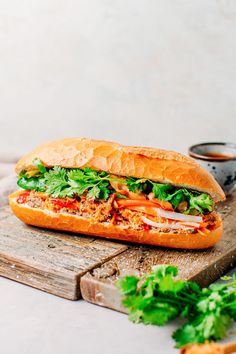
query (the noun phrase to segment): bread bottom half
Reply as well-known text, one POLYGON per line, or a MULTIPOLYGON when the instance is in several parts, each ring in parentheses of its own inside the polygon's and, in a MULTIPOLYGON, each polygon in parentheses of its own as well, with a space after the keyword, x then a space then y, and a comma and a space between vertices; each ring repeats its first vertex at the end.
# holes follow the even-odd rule
POLYGON ((82 234, 107 238, 142 244, 146 244, 171 248, 184 249, 203 249, 212 247, 220 240, 223 230, 222 222, 219 215, 218 218, 217 227, 206 235, 202 235, 199 233, 195 233, 191 234, 186 232, 180 233, 161 232, 153 230, 149 230, 149 231, 126 228, 106 222, 94 223, 88 218, 65 213, 57 213, 43 209, 32 208, 26 205, 16 203, 16 195, 19 193, 15 192, 9 198, 10 206, 14 214, 22 221, 27 224, 39 227, 82 234))

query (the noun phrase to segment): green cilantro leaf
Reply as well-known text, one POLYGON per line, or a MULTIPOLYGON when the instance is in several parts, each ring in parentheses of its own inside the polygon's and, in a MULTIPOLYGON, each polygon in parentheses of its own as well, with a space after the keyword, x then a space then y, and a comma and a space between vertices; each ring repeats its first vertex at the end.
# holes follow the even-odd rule
POLYGON ((54 168, 45 173, 44 177, 45 179, 45 184, 47 188, 46 193, 47 195, 55 197, 59 197, 60 196, 62 191, 67 187, 68 187, 68 183, 66 171, 65 169, 58 166, 55 166, 54 168))
POLYGON ((124 181, 124 182, 127 186, 130 191, 135 193, 140 192, 142 192, 144 188, 144 184, 146 181, 146 179, 138 179, 130 177, 122 181, 124 181))
POLYGON ((168 292, 166 291, 178 293, 179 292, 183 289, 185 288, 185 282, 181 280, 175 281, 171 275, 166 275, 165 277, 160 280, 159 284, 159 288, 161 292, 168 292))
POLYGON ((191 213, 191 210, 195 209, 201 213, 202 213, 202 210, 207 210, 211 212, 212 211, 213 201, 209 195, 205 193, 200 193, 202 194, 196 195, 190 194, 189 203, 189 213, 191 213))
POLYGON ((162 200, 167 200, 169 196, 174 189, 171 185, 167 184, 153 183, 153 188, 152 190, 155 196, 155 198, 162 200))
POLYGON ((87 195, 88 198, 97 198, 98 200, 100 193, 100 188, 96 185, 90 189, 87 195))
POLYGON ((122 292, 125 295, 130 295, 135 294, 135 293, 137 289, 137 285, 139 281, 139 280, 137 277, 133 276, 127 276, 122 278, 118 281, 117 286, 122 292))
POLYGON ((193 343, 197 343, 201 342, 200 338, 197 338, 196 331, 196 330, 193 324, 185 323, 182 327, 178 329, 172 334, 172 338, 176 341, 176 347, 179 348, 186 345, 187 344, 193 343))
POLYGON ((99 189, 100 190, 99 195, 99 199, 102 199, 107 200, 109 196, 112 192, 111 188, 110 190, 109 187, 109 182, 104 181, 102 182, 97 186, 99 189))
POLYGON ((155 277, 161 279, 168 275, 172 275, 173 277, 177 276, 178 272, 178 268, 174 266, 170 265, 159 265, 157 266, 153 266, 153 273, 155 277))
POLYGON ((84 171, 83 171, 79 169, 71 169, 73 170, 69 170, 67 174, 69 180, 72 181, 79 181, 83 180, 85 175, 84 171))
POLYGON ((172 194, 166 198, 170 200, 168 201, 171 201, 172 206, 176 209, 180 203, 184 201, 188 201, 186 193, 186 190, 185 189, 181 189, 177 190, 174 194, 172 194))
POLYGON ((159 304, 154 304, 143 311, 142 316, 142 320, 144 324, 150 324, 162 326, 166 324, 169 321, 173 319, 177 316, 179 312, 177 307, 166 303, 161 303, 159 304))

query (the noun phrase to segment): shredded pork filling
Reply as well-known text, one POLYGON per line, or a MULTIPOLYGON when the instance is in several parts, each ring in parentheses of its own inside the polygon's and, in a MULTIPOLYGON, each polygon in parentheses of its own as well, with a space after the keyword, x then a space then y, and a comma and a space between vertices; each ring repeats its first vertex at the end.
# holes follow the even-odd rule
MULTIPOLYGON (((155 216, 145 215, 145 212, 131 210, 127 208, 118 208, 117 203, 116 194, 111 194, 107 201, 87 198, 86 195, 78 198, 64 198, 66 199, 52 198, 47 196, 43 193, 39 193, 32 191, 30 192, 24 192, 18 197, 17 202, 20 204, 25 204, 33 208, 50 210, 50 211, 70 214, 88 218, 95 223, 99 222, 104 223, 108 222, 128 229, 143 230, 147 231, 152 230, 160 230, 167 233, 169 232, 178 234, 183 232, 183 230, 178 229, 171 229, 166 227, 169 222, 168 220, 161 218, 157 215, 155 216), (152 221, 165 224, 165 227, 155 227, 146 224, 143 220, 143 216, 147 216, 152 221)), ((216 214, 213 212, 203 217, 206 224, 207 222, 207 230, 210 230, 214 228, 216 223, 216 214)), ((185 232, 193 234, 199 232, 195 229, 190 229, 192 228, 184 230, 185 232)))

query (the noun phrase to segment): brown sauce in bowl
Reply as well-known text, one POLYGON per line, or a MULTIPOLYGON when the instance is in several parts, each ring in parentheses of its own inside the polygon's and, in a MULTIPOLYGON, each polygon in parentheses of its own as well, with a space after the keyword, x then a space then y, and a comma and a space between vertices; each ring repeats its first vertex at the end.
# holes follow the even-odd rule
POLYGON ((209 153, 204 153, 203 155, 209 158, 218 159, 218 160, 225 159, 229 159, 233 157, 234 156, 218 152, 207 152, 209 153))

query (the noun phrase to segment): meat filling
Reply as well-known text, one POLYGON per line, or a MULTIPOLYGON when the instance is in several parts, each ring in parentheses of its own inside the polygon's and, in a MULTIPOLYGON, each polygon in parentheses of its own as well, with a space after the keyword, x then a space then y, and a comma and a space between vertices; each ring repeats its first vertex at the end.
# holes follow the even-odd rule
MULTIPOLYGON (((49 210, 53 212, 57 212, 80 216, 85 218, 89 218, 93 223, 104 223, 108 222, 115 225, 128 229, 143 230, 147 231, 152 230, 159 230, 167 233, 169 232, 179 234, 177 233, 182 233, 182 230, 156 227, 150 226, 144 223, 143 216, 145 216, 145 212, 141 211, 131 210, 127 208, 119 208, 117 203, 116 194, 112 194, 106 201, 102 200, 98 200, 90 198, 86 198, 86 195, 79 198, 66 198, 64 199, 48 197, 44 193, 40 193, 31 191, 21 193, 17 200, 18 204, 25 204, 32 208, 43 209, 49 210)), ((204 222, 207 223, 207 229, 213 229, 217 220, 214 212, 204 216, 204 222)), ((162 220, 157 216, 148 216, 153 222, 164 222, 166 225, 166 220, 162 220)), ((190 233, 197 233, 197 229, 186 229, 185 232, 190 233)))

